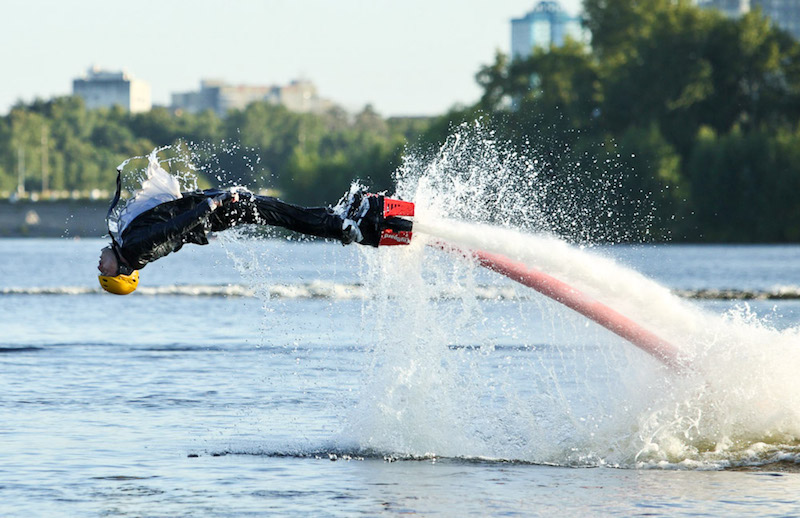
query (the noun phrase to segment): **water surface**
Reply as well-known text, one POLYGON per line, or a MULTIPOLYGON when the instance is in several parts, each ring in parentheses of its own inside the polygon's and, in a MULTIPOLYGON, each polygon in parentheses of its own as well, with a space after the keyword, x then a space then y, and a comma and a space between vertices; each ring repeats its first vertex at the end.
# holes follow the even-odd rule
MULTIPOLYGON (((637 452, 613 454, 606 438, 613 437, 621 450, 637 440, 624 404, 639 376, 665 373, 652 359, 581 320, 487 272, 476 273, 474 288, 484 289, 478 298, 446 295, 418 309, 431 315, 452 314, 452 321, 432 328, 447 338, 436 351, 414 349, 401 315, 384 314, 371 300, 371 267, 360 249, 331 244, 233 239, 183 250, 142 271, 143 293, 117 298, 98 292, 94 271, 101 240, 32 240, 0 239, 0 373, 0 513, 4 516, 234 516, 249 515, 343 516, 388 514, 456 515, 791 515, 800 513, 795 450, 775 446, 748 456, 746 445, 714 462, 674 462, 639 465, 625 460, 637 452), (250 290, 226 296, 223 287, 242 286, 250 290), (460 322, 462 315, 481 315, 482 322, 460 322), (293 287, 276 296, 272 286, 293 287), (377 336, 388 328, 397 336, 377 336)), ((730 289, 770 291, 779 286, 800 286, 800 246, 653 246, 617 247, 601 251, 675 290, 730 289)), ((699 300, 697 306, 718 315, 745 303, 779 333, 791 334, 798 321, 798 300, 699 300)))

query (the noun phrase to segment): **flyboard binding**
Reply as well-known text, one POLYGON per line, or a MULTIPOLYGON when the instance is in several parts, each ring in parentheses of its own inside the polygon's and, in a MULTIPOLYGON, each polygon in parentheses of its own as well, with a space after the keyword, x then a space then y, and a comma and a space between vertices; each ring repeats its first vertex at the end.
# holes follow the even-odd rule
POLYGON ((375 204, 378 208, 375 212, 377 219, 374 223, 378 234, 368 241, 374 246, 383 246, 406 245, 410 244, 412 237, 413 222, 406 218, 414 216, 415 205, 411 202, 388 198, 383 195, 377 194, 365 193, 371 204, 375 204))

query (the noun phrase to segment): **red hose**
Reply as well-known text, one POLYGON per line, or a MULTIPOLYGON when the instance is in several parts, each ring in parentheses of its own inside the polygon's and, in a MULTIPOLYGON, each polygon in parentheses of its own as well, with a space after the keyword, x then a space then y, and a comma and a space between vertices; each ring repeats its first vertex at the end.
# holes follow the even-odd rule
MULTIPOLYGON (((510 278, 515 281, 527 286, 589 318, 653 356, 668 366, 678 370, 685 368, 684 363, 680 361, 678 351, 675 347, 611 308, 591 298, 567 284, 545 273, 519 262, 515 262, 504 256, 484 251, 470 251, 469 255, 477 259, 480 265, 510 278)), ((452 249, 447 245, 439 245, 445 249, 452 249)))

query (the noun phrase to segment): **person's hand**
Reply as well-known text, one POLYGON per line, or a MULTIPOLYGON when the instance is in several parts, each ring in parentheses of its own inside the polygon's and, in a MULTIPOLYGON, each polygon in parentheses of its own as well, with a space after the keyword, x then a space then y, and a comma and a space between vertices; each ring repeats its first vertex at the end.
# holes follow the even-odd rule
POLYGON ((211 211, 214 211, 220 207, 229 200, 238 201, 238 196, 237 194, 234 200, 234 196, 230 192, 226 192, 211 198, 208 198, 208 203, 211 211))
POLYGON ((363 241, 363 235, 359 227, 357 222, 351 219, 345 219, 342 226, 343 234, 341 241, 344 246, 353 242, 357 242, 359 243, 363 241))
POLYGON ((220 207, 226 203, 238 203, 240 199, 239 192, 225 192, 212 198, 208 198, 208 204, 212 211, 213 211, 220 207))

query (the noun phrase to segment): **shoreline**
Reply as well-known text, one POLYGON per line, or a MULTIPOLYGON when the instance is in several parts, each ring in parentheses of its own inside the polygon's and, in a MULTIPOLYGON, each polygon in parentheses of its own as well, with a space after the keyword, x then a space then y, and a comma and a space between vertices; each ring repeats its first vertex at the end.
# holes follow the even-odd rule
POLYGON ((59 237, 63 238, 80 237, 101 237, 107 234, 105 219, 108 207, 108 201, 78 200, 31 201, 27 200, 13 201, 0 199, 0 237, 59 237))

